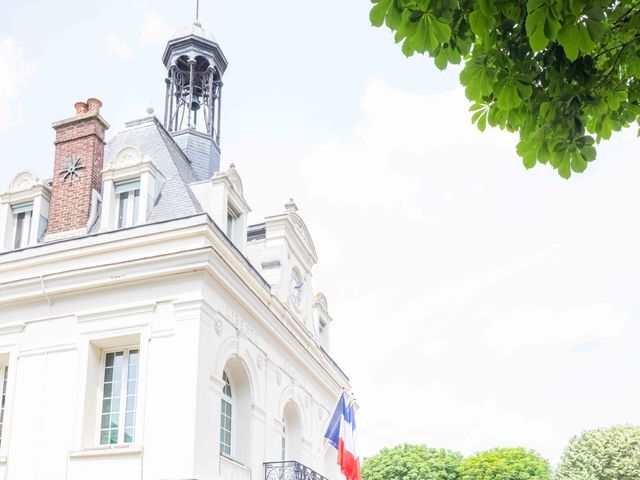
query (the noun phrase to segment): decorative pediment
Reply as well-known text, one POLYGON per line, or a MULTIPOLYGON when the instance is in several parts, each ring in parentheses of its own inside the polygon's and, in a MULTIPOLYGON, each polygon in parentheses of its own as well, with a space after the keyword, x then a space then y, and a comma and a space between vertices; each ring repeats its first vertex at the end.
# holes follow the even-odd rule
POLYGON ((25 191, 29 190, 34 187, 44 186, 44 183, 40 179, 34 176, 31 172, 27 171, 23 171, 14 177, 13 181, 10 184, 7 193, 16 193, 25 191))
POLYGON ((110 166, 113 168, 121 168, 130 166, 138 164, 143 161, 143 157, 140 151, 136 147, 128 146, 121 149, 115 156, 113 161, 110 166))
POLYGON ((314 259, 317 259, 317 255, 316 250, 310 235, 309 231, 301 217, 295 212, 289 211, 288 216, 290 220, 293 225, 295 231, 298 235, 311 254, 314 259))
POLYGON ((226 171, 219 171, 214 174, 214 180, 226 180, 229 186, 240 198, 244 199, 243 192, 243 186, 241 178, 236 169, 235 165, 232 162, 229 167, 226 171))
POLYGON ((125 179, 129 177, 139 176, 145 172, 151 172, 156 179, 164 178, 156 165, 148 155, 144 154, 137 148, 133 146, 126 146, 117 151, 117 152, 103 170, 103 180, 111 180, 116 181, 125 179))
POLYGON ((226 173, 227 177, 228 177, 233 189, 243 198, 243 187, 241 179, 236 169, 234 164, 232 163, 226 173))
POLYGON ((328 306, 326 297, 322 292, 321 294, 320 292, 315 294, 314 299, 315 303, 318 304, 326 313, 328 310, 328 306))

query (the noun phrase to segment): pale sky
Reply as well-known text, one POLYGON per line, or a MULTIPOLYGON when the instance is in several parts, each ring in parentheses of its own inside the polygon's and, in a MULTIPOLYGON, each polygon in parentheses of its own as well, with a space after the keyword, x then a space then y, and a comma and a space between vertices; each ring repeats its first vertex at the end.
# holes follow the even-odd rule
MULTIPOLYGON (((468 105, 454 69, 441 73, 424 57, 405 59, 387 31, 370 28, 368 0, 282 0, 275 2, 202 0, 202 22, 215 35, 230 63, 225 79, 222 131, 223 167, 236 163, 255 219, 283 211, 283 204, 293 196, 314 238, 320 261, 315 270, 314 287, 327 295, 333 322, 332 354, 352 379, 360 406, 358 422, 361 454, 368 456, 383 447, 411 441, 468 453, 500 446, 523 446, 535 449, 556 463, 569 437, 585 429, 627 422, 640 424, 640 187, 639 141, 631 130, 599 148, 599 160, 567 183, 545 166, 526 172, 514 151, 515 137, 498 132, 479 133, 470 124, 468 105)), ((0 0, 0 190, 21 170, 29 169, 42 178, 52 177, 53 121, 73 115, 73 103, 94 96, 100 98, 113 135, 152 104, 161 116, 165 71, 160 59, 168 36, 194 19, 192 1, 0 0)))

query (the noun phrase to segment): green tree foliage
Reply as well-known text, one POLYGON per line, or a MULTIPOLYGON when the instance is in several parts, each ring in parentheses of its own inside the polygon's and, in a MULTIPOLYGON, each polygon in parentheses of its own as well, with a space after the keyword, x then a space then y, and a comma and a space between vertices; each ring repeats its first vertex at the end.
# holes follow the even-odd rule
POLYGON ((385 448, 381 452, 365 461, 362 470, 362 480, 459 480, 459 467, 463 457, 458 453, 442 449, 434 449, 421 445, 402 445, 391 449, 385 448))
POLYGON ((573 438, 569 443, 564 452, 556 473, 556 480, 637 480, 640 476, 640 427, 627 425, 585 432, 573 438))
POLYGON ((487 125, 520 133, 517 151, 528 169, 537 163, 550 164, 563 178, 569 178, 572 172, 583 172, 596 157, 596 144, 640 119, 640 0, 371 0, 374 4, 369 15, 374 26, 386 25, 395 32, 395 38, 405 55, 429 54, 439 69, 464 62, 460 80, 471 103, 472 120, 482 132, 487 125))
POLYGON ((549 462, 535 452, 526 450, 522 448, 501 448, 480 453, 464 460, 461 469, 461 480, 551 480, 551 468, 549 462))

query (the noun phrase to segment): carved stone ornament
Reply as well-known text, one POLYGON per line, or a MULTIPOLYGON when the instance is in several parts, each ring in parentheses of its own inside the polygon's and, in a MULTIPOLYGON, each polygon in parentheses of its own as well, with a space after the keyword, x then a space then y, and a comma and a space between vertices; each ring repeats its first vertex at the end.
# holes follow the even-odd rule
POLYGON ((243 195, 243 187, 241 179, 236 169, 235 164, 231 163, 226 173, 231 184, 233 189, 242 197, 243 195))
POLYGON ((282 383, 282 372, 279 370, 277 370, 276 375, 276 380, 278 385, 280 386, 282 383))
POLYGON ((307 394, 305 397, 305 408, 308 410, 310 408, 311 404, 311 396, 307 394))
POLYGON ((112 163, 112 167, 119 168, 136 164, 142 162, 142 154, 136 147, 128 146, 121 149, 116 155, 112 163))
POLYGON ((80 178, 80 170, 87 168, 82 164, 79 156, 72 154, 70 154, 68 158, 68 162, 66 167, 58 173, 63 177, 64 182, 68 179, 72 181, 75 177, 80 178))
POLYGON ((33 187, 38 186, 42 186, 43 182, 39 178, 35 177, 32 173, 27 171, 24 171, 15 176, 8 189, 8 193, 12 193, 24 191, 28 190, 33 187))
POLYGON ((222 320, 220 317, 217 317, 215 321, 214 327, 216 332, 218 336, 221 336, 224 330, 224 328, 222 320))
POLYGON ((257 365, 260 370, 262 370, 264 366, 264 358, 262 355, 258 355, 257 360, 257 365))
POLYGON ((318 418, 321 422, 323 420, 324 416, 324 411, 322 407, 320 405, 318 408, 318 418))

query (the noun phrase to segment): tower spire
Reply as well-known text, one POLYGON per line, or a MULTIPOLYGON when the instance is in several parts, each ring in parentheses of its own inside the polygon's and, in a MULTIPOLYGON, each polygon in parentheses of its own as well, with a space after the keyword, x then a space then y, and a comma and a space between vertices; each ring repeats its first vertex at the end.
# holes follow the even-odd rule
POLYGON ((200 0, 196 0, 196 18, 195 16, 196 23, 199 23, 199 16, 200 0))

